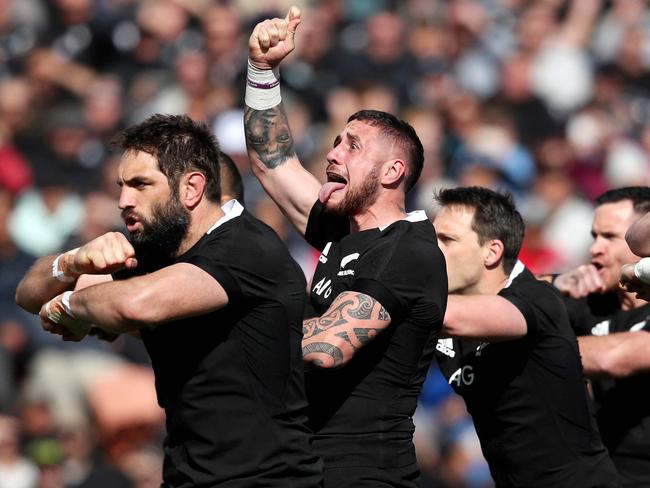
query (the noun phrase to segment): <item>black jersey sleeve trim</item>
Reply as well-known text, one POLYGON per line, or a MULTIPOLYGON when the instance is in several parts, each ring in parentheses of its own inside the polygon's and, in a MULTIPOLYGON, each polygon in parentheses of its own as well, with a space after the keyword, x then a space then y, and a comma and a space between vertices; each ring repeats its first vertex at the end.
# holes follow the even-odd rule
POLYGON ((521 312, 525 319, 527 327, 527 335, 537 334, 538 330, 537 323, 537 319, 533 308, 529 305, 525 299, 511 290, 507 288, 500 291, 499 295, 509 301, 521 312))
POLYGON ((226 267, 220 264, 214 262, 203 256, 198 255, 190 258, 187 262, 196 266, 207 272, 209 274, 223 287, 227 294, 229 303, 240 301, 243 297, 243 293, 238 283, 226 267))
POLYGON ((359 278, 353 282, 349 289, 350 291, 354 291, 366 294, 377 301, 387 310, 391 317, 391 322, 395 322, 398 318, 402 316, 402 307, 399 301, 389 289, 379 282, 375 280, 366 278, 359 278))

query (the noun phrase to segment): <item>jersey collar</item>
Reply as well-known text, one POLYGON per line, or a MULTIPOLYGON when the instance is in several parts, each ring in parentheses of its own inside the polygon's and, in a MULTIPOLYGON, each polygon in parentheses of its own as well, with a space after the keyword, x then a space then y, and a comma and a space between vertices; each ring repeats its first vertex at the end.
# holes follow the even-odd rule
POLYGON ((224 223, 237 217, 241 215, 244 209, 244 208, 236 199, 232 199, 221 206, 222 210, 223 210, 225 215, 220 218, 207 232, 208 235, 214 230, 224 223))
MULTIPOLYGON (((428 219, 428 218, 424 210, 416 210, 406 214, 405 218, 399 220, 405 220, 411 222, 418 222, 423 221, 428 219)), ((382 231, 389 227, 392 223, 385 226, 380 226, 378 230, 382 231)))
POLYGON ((519 260, 518 259, 509 276, 509 278, 507 284, 506 283, 505 288, 509 287, 517 276, 523 272, 525 268, 525 265, 519 260))

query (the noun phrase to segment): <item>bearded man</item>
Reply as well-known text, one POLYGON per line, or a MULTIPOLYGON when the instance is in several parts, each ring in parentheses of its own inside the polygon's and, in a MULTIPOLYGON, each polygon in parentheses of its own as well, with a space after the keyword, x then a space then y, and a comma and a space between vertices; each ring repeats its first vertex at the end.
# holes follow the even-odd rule
POLYGON ((80 340, 92 325, 110 333, 139 332, 151 356, 158 399, 166 414, 165 460, 163 470, 164 488, 214 487, 316 487, 322 480, 322 462, 310 451, 301 354, 301 330, 306 282, 303 273, 275 232, 248 213, 236 199, 220 206, 220 151, 216 140, 204 124, 195 123, 186 116, 154 116, 124 131, 116 141, 124 151, 119 167, 118 183, 121 188, 119 206, 131 240, 117 232, 109 233, 62 255, 41 258, 28 272, 17 289, 17 304, 41 317, 44 329, 70 340, 80 340))
POLYGON ((299 232, 321 253, 310 289, 311 315, 303 322, 303 358, 310 370, 306 375, 310 422, 315 434, 313 446, 324 462, 325 487, 418 487, 419 472, 412 442, 414 412, 417 398, 431 360, 446 304, 447 282, 444 259, 438 247, 433 227, 423 211, 405 212, 405 195, 419 179, 423 163, 423 146, 411 125, 386 112, 363 110, 352 115, 327 154, 327 181, 323 186, 298 160, 287 118, 281 99, 277 66, 294 47, 294 35, 300 20, 300 11, 293 6, 285 19, 269 19, 257 24, 250 38, 245 118, 245 131, 252 171, 299 232))

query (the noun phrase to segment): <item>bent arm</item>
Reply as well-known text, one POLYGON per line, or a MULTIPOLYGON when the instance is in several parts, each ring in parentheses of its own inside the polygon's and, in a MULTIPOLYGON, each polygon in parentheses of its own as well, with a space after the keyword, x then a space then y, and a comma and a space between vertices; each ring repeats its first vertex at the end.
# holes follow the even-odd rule
POLYGON ((58 255, 51 255, 39 258, 31 267, 18 285, 16 290, 15 299, 16 303, 22 308, 31 313, 38 314, 43 304, 65 291, 70 290, 76 285, 74 281, 66 283, 56 279, 52 273, 52 264, 58 255))
POLYGON ((228 302, 227 293, 219 283, 205 271, 189 263, 178 263, 147 275, 88 287, 72 294, 70 298, 70 307, 76 317, 108 332, 115 333, 131 332, 149 325, 154 325, 208 313, 226 306, 228 302))
POLYGON ((321 185, 315 177, 301 165, 294 148, 294 143, 284 106, 280 104, 267 110, 256 110, 246 106, 244 119, 247 148, 252 171, 259 180, 266 191, 301 235, 305 234, 309 213, 316 200, 321 185))
POLYGON ((644 257, 650 256, 650 211, 632 224, 628 229, 625 236, 625 240, 633 253, 639 256, 644 257))
POLYGON ((622 378, 637 374, 650 372, 650 332, 642 331, 613 333, 605 336, 584 336, 578 337, 578 342, 585 375, 590 378, 622 378))
POLYGON ((319 368, 332 368, 339 367, 349 362, 359 349, 368 343, 390 324, 391 320, 389 313, 381 304, 369 295, 358 292, 346 291, 337 296, 328 309, 322 316, 303 321, 303 333, 302 348, 304 361, 310 363, 319 368))
POLYGON ((520 310, 513 304, 501 296, 493 295, 475 295, 469 296, 449 295, 441 337, 473 338, 492 342, 515 339, 525 336, 527 332, 526 320, 520 310))

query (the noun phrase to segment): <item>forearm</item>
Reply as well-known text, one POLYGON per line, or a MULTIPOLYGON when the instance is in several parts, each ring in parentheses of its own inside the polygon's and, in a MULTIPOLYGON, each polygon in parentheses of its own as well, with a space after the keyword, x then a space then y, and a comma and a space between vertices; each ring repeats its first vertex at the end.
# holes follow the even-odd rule
POLYGON ((137 307, 138 294, 127 281, 115 281, 93 286, 74 292, 70 298, 70 306, 75 317, 107 332, 117 334, 135 331, 147 324, 140 319, 134 308, 137 307))
POLYGON ((526 320, 518 309, 510 302, 501 296, 491 295, 475 295, 469 296, 449 295, 441 336, 446 337, 471 338, 489 341, 509 340, 523 337, 527 332, 526 320))
POLYGON ((245 134, 248 154, 253 172, 259 176, 282 165, 290 159, 296 157, 293 139, 284 105, 280 103, 270 108, 259 110, 246 106, 244 118, 245 134))
POLYGON ((43 304, 65 291, 74 288, 75 281, 68 282, 64 282, 57 279, 53 276, 52 269, 52 264, 58 255, 52 255, 43 257, 37 260, 20 282, 16 290, 15 299, 18 305, 29 312, 34 314, 38 314, 43 304))
POLYGON ((580 336, 578 340, 584 373, 588 378, 621 378, 650 371, 650 360, 646 351, 650 345, 650 333, 643 331, 629 332, 616 333, 605 336, 580 336))

